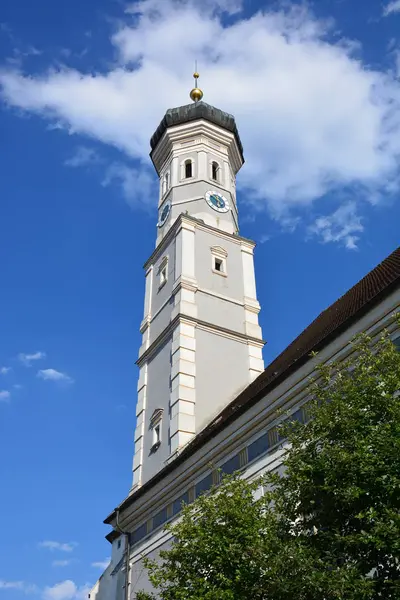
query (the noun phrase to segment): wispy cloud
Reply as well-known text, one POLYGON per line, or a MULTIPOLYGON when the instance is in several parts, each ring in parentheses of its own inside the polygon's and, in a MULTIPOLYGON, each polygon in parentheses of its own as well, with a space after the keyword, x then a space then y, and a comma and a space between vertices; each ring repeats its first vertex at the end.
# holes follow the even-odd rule
POLYGON ((11 371, 12 370, 11 367, 4 367, 4 366, 0 368, 0 373, 1 375, 5 375, 11 371))
POLYGON ((138 205, 139 199, 143 208, 150 205, 150 199, 154 197, 155 189, 155 181, 150 169, 146 166, 139 169, 131 167, 128 164, 120 162, 111 164, 107 169, 101 184, 106 187, 116 183, 122 189, 122 194, 129 205, 133 207, 138 205), (145 201, 143 204, 143 198, 145 201))
POLYGON ((53 586, 45 588, 43 594, 43 600, 86 600, 91 588, 90 584, 85 584, 84 586, 80 587, 77 586, 74 581, 70 580, 65 580, 53 586))
POLYGON ((42 600, 86 600, 91 589, 91 584, 87 583, 79 587, 73 580, 65 580, 52 586, 47 586, 41 589, 37 585, 28 583, 24 581, 12 581, 0 580, 0 591, 17 591, 27 594, 32 594, 39 595, 42 600))
POLYGON ((0 580, 0 590, 14 590, 23 592, 26 594, 32 594, 38 592, 38 587, 35 585, 27 583, 23 581, 10 581, 0 580))
POLYGON ((39 370, 37 374, 37 377, 46 381, 62 382, 67 383, 72 383, 75 381, 71 377, 66 374, 56 370, 52 368, 47 369, 39 370))
POLYGON ((78 146, 72 156, 64 162, 65 165, 71 167, 80 167, 92 165, 101 163, 102 160, 98 153, 93 149, 85 146, 78 146))
POLYGON ((41 542, 37 545, 41 548, 45 548, 51 551, 53 551, 72 552, 78 544, 76 542, 62 543, 57 541, 53 541, 47 540, 42 542, 41 542))
POLYGON ((44 359, 46 358, 46 353, 41 351, 37 351, 37 352, 29 354, 25 353, 20 353, 18 356, 18 360, 23 364, 28 367, 32 366, 32 362, 44 359))
POLYGON ((271 236, 268 234, 261 234, 258 240, 260 244, 264 244, 265 243, 271 239, 271 236))
POLYGON ((55 560, 52 562, 52 566, 55 567, 64 567, 69 566, 72 562, 72 560, 70 559, 66 559, 62 560, 55 560))
POLYGON ((1 392, 0 390, 0 402, 9 402, 10 400, 11 394, 10 392, 6 390, 2 390, 1 392))
POLYGON ((355 202, 349 202, 342 206, 329 216, 322 216, 316 219, 314 224, 310 226, 309 231, 320 238, 323 243, 336 242, 343 244, 348 249, 352 250, 357 249, 357 243, 359 239, 359 235, 364 229, 361 218, 357 213, 357 208, 355 202))
POLYGON ((388 5, 384 7, 383 12, 384 16, 387 16, 393 13, 400 12, 400 0, 394 0, 388 3, 388 5))
POLYGON ((92 562, 91 565, 92 567, 101 569, 103 570, 107 568, 110 563, 111 558, 109 557, 102 561, 92 562))

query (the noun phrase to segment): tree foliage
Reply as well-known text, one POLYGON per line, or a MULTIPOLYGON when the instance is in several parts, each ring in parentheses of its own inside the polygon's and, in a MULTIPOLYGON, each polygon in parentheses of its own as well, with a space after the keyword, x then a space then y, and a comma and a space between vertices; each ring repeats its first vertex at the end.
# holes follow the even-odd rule
MULTIPOLYGON (((256 481, 247 482, 237 475, 223 479, 219 487, 184 508, 179 522, 168 526, 174 540, 170 549, 162 551, 158 561, 144 560, 151 580, 161 600, 294 600, 392 600, 400 598, 400 400, 400 356, 386 334, 376 343, 364 334, 357 338, 350 358, 343 362, 318 365, 316 378, 311 383, 307 408, 309 418, 304 425, 287 418, 283 423, 281 432, 288 442, 283 461, 285 474, 269 473, 256 481)), ((139 592, 136 600, 148 600, 156 597, 139 592)))

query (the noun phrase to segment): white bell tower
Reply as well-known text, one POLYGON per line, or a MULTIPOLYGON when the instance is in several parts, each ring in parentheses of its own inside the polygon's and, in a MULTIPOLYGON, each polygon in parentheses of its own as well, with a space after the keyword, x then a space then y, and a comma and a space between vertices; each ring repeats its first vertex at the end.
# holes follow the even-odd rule
POLYGON ((168 110, 151 140, 151 157, 160 179, 156 248, 145 265, 146 282, 145 289, 144 318, 141 325, 142 342, 137 363, 140 369, 136 415, 135 450, 133 465, 133 491, 153 477, 243 389, 265 369, 262 357, 263 340, 258 321, 259 305, 257 301, 253 257, 254 242, 239 236, 235 178, 244 161, 242 147, 234 117, 201 101, 202 93, 197 86, 191 93, 193 104, 168 110))

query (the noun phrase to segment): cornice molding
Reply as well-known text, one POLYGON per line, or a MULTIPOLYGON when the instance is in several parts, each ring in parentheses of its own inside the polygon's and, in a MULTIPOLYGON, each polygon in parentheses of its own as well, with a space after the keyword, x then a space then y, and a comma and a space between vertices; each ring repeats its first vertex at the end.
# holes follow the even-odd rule
POLYGON ((198 288, 197 280, 193 278, 193 279, 183 275, 181 275, 174 283, 171 296, 177 295, 181 289, 185 289, 193 292, 197 292, 198 288))
POLYGON ((193 225, 197 229, 204 231, 211 232, 223 239, 229 239, 230 241, 240 245, 244 248, 254 249, 256 243, 252 240, 242 237, 238 235, 229 233, 207 224, 194 217, 182 213, 178 217, 145 263, 143 268, 147 271, 165 250, 166 246, 170 243, 172 238, 177 235, 181 223, 188 223, 193 225))
POLYGON ((153 342, 149 346, 138 359, 135 363, 141 368, 149 359, 165 342, 168 338, 172 336, 173 331, 181 324, 193 325, 197 328, 227 338, 246 344, 258 345, 262 348, 266 342, 262 339, 247 335, 247 334, 231 330, 212 323, 206 322, 186 314, 179 312, 176 316, 153 342))
POLYGON ((217 140, 221 145, 227 147, 227 153, 235 174, 237 173, 243 164, 243 161, 234 134, 204 119, 200 119, 190 122, 169 127, 164 133, 161 139, 151 154, 151 158, 158 174, 163 170, 164 166, 171 158, 171 153, 177 152, 181 150, 187 150, 175 145, 191 140, 193 150, 200 145, 204 145, 207 152, 212 151, 221 153, 221 149, 217 149, 213 146, 204 144, 202 137, 203 135, 206 139, 209 135, 213 141, 217 140))

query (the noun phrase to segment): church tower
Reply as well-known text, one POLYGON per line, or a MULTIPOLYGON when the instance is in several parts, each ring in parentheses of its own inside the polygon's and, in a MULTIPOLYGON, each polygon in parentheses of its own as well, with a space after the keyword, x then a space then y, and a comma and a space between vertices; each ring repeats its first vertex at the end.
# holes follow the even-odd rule
POLYGON ((182 448, 197 434, 244 388, 264 370, 262 355, 263 341, 258 321, 259 305, 257 301, 253 257, 254 242, 239 235, 238 213, 236 194, 236 175, 244 162, 242 146, 234 117, 204 102, 194 73, 196 87, 191 91, 192 104, 168 110, 151 139, 151 158, 160 180, 156 248, 145 264, 145 290, 144 317, 140 328, 142 339, 138 361, 139 371, 132 492, 145 483, 176 457, 182 448))

